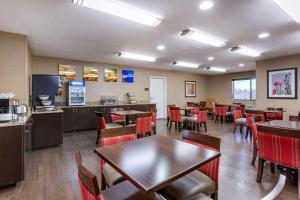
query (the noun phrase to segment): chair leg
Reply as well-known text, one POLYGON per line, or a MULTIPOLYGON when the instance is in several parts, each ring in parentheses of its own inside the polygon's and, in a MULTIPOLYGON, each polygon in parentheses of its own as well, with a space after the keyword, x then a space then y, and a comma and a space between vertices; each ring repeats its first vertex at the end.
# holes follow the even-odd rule
POLYGON ((156 134, 156 126, 155 124, 153 132, 155 136, 156 134))
POLYGON ((211 197, 213 200, 218 200, 218 192, 216 192, 212 194, 211 197))
POLYGON ((275 163, 271 162, 270 165, 270 169, 271 173, 273 173, 274 175, 275 171, 275 163))
POLYGON ((257 150, 257 145, 253 145, 253 156, 251 164, 252 165, 254 166, 257 158, 257 154, 258 148, 257 150))
POLYGON ((99 131, 97 131, 97 134, 96 145, 98 145, 99 139, 99 134, 100 136, 99 131))
POLYGON ((241 123, 240 127, 240 131, 242 134, 243 129, 243 125, 241 123))
POLYGON ((237 124, 234 124, 233 134, 235 134, 237 126, 237 124))
POLYGON ((178 128, 178 122, 175 122, 175 130, 179 129, 178 128))
POLYGON ((215 119, 215 124, 218 120, 218 116, 216 114, 215 119))
POLYGON ((182 129, 182 125, 181 122, 178 122, 178 130, 181 130, 182 129))
POLYGON ((107 186, 106 187, 106 183, 105 178, 103 174, 101 174, 101 190, 105 190, 107 186))
POLYGON ((258 170, 256 182, 259 183, 261 183, 262 175, 263 175, 264 165, 265 160, 264 160, 260 158, 259 157, 258 164, 258 170))
POLYGON ((206 133, 207 131, 207 124, 208 123, 204 122, 204 127, 206 133))
POLYGON ((169 129, 170 131, 172 127, 172 123, 174 122, 170 121, 169 124, 169 129))
POLYGON ((200 130, 200 123, 196 123, 197 128, 197 132, 201 131, 200 130))
POLYGON ((245 139, 247 139, 249 134, 250 128, 248 127, 247 126, 245 139))
POLYGON ((169 121, 170 123, 169 117, 167 117, 167 128, 169 125, 169 121))

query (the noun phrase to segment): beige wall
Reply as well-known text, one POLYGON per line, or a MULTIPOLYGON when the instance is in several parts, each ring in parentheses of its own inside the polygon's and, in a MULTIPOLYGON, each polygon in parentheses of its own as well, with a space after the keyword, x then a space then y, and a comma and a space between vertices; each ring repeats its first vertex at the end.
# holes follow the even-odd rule
POLYGON ((31 55, 30 48, 27 41, 27 37, 24 35, 14 34, 12 33, 0 32, 0 93, 5 92, 12 92, 16 94, 16 98, 20 100, 21 103, 28 103, 29 99, 29 84, 28 79, 31 69, 31 55))
MULTIPOLYGON (((99 70, 99 77, 98 82, 87 82, 87 102, 99 102, 102 95, 117 95, 121 101, 127 101, 126 92, 135 92, 138 101, 149 101, 149 91, 144 91, 144 89, 150 87, 150 76, 167 77, 167 99, 168 104, 174 104, 182 106, 188 101, 195 101, 206 100, 208 92, 207 87, 207 77, 199 75, 180 72, 175 72, 163 70, 158 70, 135 67, 117 67, 112 65, 97 63, 93 63, 87 62, 53 58, 33 56, 33 74, 58 74, 58 64, 68 64, 77 66, 77 79, 82 79, 82 66, 96 66, 99 70), (185 98, 184 89, 184 80, 196 81, 197 85, 196 98, 185 98), (118 69, 118 83, 108 83, 104 82, 104 67, 118 69), (126 84, 122 83, 121 70, 123 69, 133 69, 135 72, 135 84, 126 84)), ((64 102, 66 101, 65 92, 62 96, 57 98, 57 101, 64 102)))
MULTIPOLYGON (((264 109, 268 107, 283 107, 286 111, 284 115, 285 119, 287 119, 289 115, 296 115, 300 110, 300 102, 299 98, 295 100, 272 99, 267 99, 267 70, 281 69, 286 68, 292 68, 297 67, 298 69, 298 77, 300 76, 300 72, 299 68, 300 62, 300 54, 297 55, 291 56, 290 56, 259 61, 256 64, 257 89, 257 108, 262 109, 264 109)), ((300 93, 299 81, 299 77, 298 79, 298 97, 300 93)))
MULTIPOLYGON (((209 76, 208 79, 208 97, 216 100, 216 102, 221 103, 229 104, 232 103, 232 79, 244 78, 255 77, 255 71, 249 71, 247 72, 234 73, 219 75, 209 76)), ((255 101, 234 101, 244 103, 247 105, 251 105, 251 106, 255 107, 255 101)))

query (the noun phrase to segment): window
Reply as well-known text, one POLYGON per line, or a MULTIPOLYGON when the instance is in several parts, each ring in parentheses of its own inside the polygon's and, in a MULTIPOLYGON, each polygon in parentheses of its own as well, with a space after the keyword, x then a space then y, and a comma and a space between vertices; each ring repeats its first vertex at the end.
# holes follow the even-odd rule
POLYGON ((243 79, 233 79, 232 82, 232 91, 233 99, 236 100, 255 100, 256 98, 256 79, 254 78, 247 78, 243 79))

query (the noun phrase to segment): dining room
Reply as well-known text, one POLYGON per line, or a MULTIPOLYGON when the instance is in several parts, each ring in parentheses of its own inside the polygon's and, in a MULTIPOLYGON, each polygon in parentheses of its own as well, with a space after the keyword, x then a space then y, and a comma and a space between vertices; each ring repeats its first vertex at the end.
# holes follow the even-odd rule
POLYGON ((249 1, 191 0, 187 1, 173 0, 57 0, 45 1, 30 0, 24 1, 4 0, 0 7, 0 200, 45 200, 198 200, 295 200, 300 198, 300 101, 298 95, 300 90, 298 78, 300 74, 300 3, 296 0, 253 0, 249 1))

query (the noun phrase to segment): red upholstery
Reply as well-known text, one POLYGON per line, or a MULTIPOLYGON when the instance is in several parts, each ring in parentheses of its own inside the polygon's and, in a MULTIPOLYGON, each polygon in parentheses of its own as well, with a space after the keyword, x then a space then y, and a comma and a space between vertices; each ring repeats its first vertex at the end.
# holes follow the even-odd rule
POLYGON ((234 121, 235 123, 237 119, 243 118, 242 110, 237 109, 233 111, 233 115, 234 121))
POLYGON ((271 120, 282 120, 283 118, 283 112, 270 112, 266 113, 266 118, 268 121, 271 120))
POLYGON ((136 134, 143 134, 151 132, 152 130, 151 124, 152 120, 152 116, 148 116, 150 117, 141 117, 136 119, 136 134))
POLYGON ((79 183, 81 191, 82 196, 82 200, 103 200, 105 199, 101 196, 103 195, 96 196, 91 193, 83 184, 79 176, 78 177, 79 183))
POLYGON ((199 112, 198 110, 197 117, 197 123, 200 123, 207 122, 207 111, 205 110, 200 110, 199 112))
POLYGON ((126 120, 125 117, 125 116, 116 115, 114 114, 110 114, 112 121, 113 122, 121 122, 126 120))
POLYGON ((259 122, 255 122, 251 124, 252 139, 252 143, 253 145, 257 145, 258 134, 257 131, 257 124, 261 124, 265 122, 261 121, 259 122))
POLYGON ((226 107, 224 106, 216 106, 216 115, 219 116, 224 116, 225 118, 226 114, 226 107))
POLYGON ((193 110, 190 110, 190 114, 195 115, 197 114, 199 110, 195 109, 191 109, 193 110))
POLYGON ((170 112, 170 121, 175 122, 181 122, 182 120, 181 114, 179 109, 173 110, 174 109, 170 109, 169 114, 170 112))
POLYGON ((106 122, 104 117, 98 117, 97 115, 96 119, 96 123, 99 130, 100 131, 102 129, 106 129, 106 122))
POLYGON ((157 116, 157 112, 152 112, 152 121, 155 125, 156 124, 157 116))
POLYGON ((247 113, 246 116, 246 126, 250 128, 251 128, 251 123, 252 125, 251 120, 251 118, 257 116, 261 116, 261 117, 263 120, 264 122, 265 120, 264 114, 257 114, 247 113))
POLYGON ((259 157, 265 160, 267 160, 288 167, 296 169, 300 169, 300 139, 286 137, 275 135, 270 134, 258 131, 258 145, 259 157))
MULTIPOLYGON (((219 171, 219 158, 218 158, 211 161, 205 165, 198 169, 198 170, 202 172, 208 176, 214 181, 215 185, 216 191, 218 191, 218 187, 219 171)), ((199 146, 203 148, 205 148, 216 151, 218 150, 212 148, 208 146, 207 146, 197 143, 187 140, 182 140, 188 143, 193 144, 199 146)))

